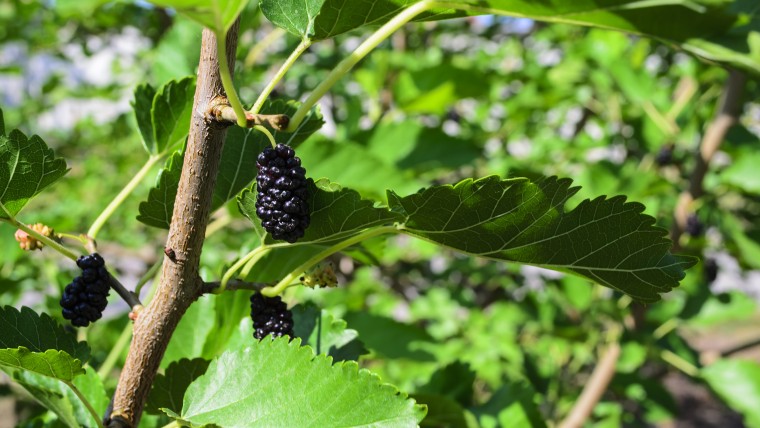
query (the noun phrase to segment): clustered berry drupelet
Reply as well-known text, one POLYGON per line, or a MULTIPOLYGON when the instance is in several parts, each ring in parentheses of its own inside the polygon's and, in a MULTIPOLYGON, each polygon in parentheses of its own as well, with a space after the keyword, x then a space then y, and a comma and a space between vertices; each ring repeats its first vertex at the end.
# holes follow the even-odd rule
POLYGON ((98 253, 79 257, 76 262, 78 267, 82 270, 82 274, 65 287, 60 303, 63 317, 71 322, 73 326, 84 327, 101 318, 102 313, 106 306, 110 287, 110 278, 103 259, 98 253))
POLYGON ((689 235, 693 237, 697 237, 701 236, 704 232, 704 225, 696 214, 693 213, 688 216, 686 221, 685 230, 689 235))
POLYGON ((276 148, 267 147, 258 157, 257 193, 256 214, 261 219, 263 228, 275 239, 293 243, 303 236, 310 223, 309 209, 307 199, 307 184, 305 174, 305 170, 301 165, 300 158, 296 157, 293 149, 283 144, 277 144, 276 148))
POLYGON ((251 315, 254 331, 253 335, 255 339, 260 340, 270 334, 274 337, 279 337, 285 335, 292 337, 294 336, 293 329, 294 325, 291 311, 287 309, 287 305, 283 302, 279 296, 273 297, 266 297, 259 293, 256 293, 251 296, 251 315))

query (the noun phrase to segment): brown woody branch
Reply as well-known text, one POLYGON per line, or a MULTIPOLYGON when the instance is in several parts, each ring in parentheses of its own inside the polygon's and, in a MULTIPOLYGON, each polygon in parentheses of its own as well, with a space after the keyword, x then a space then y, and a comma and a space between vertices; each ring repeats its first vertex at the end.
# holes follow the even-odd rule
MULTIPOLYGON (((284 131, 288 126, 290 119, 286 114, 253 114, 246 111, 246 126, 250 128, 257 125, 268 126, 278 131, 284 131)), ((232 124, 237 123, 237 117, 232 107, 226 101, 226 99, 219 99, 209 110, 209 115, 219 122, 226 122, 232 124)))
POLYGON ((731 69, 715 118, 708 126, 699 147, 696 159, 696 164, 690 178, 688 189, 681 193, 674 212, 674 221, 671 230, 671 238, 674 244, 674 249, 678 249, 680 237, 685 229, 688 217, 693 212, 692 203, 704 194, 703 181, 709 167, 710 162, 724 140, 728 130, 738 121, 742 105, 741 101, 746 77, 742 72, 731 69))
POLYGON ((620 355, 621 349, 619 343, 613 342, 607 349, 604 354, 600 359, 593 371, 581 394, 568 415, 558 426, 558 428, 581 428, 592 412, 595 406, 599 401, 606 390, 615 373, 616 365, 620 355))
MULTIPOLYGON (((216 39, 213 32, 204 28, 192 118, 183 166, 166 246, 174 251, 176 258, 172 262, 168 256, 164 259, 162 275, 155 297, 142 311, 135 322, 132 343, 116 389, 109 427, 136 427, 139 422, 150 388, 172 334, 185 311, 202 293, 203 283, 199 275, 199 262, 225 136, 226 124, 221 124, 205 116, 211 102, 224 94, 219 72, 216 39)), ((228 32, 226 59, 233 70, 239 23, 236 22, 228 32)))

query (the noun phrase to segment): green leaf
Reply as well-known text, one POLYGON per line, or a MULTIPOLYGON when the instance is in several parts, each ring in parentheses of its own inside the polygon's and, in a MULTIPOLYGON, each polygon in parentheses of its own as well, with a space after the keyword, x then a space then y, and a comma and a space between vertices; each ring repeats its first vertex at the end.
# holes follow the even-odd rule
POLYGON ((211 424, 227 427, 262 427, 266 426, 321 427, 333 426, 350 427, 366 426, 385 427, 414 426, 424 418, 425 409, 392 386, 382 384, 379 378, 366 370, 359 370, 356 362, 344 362, 333 365, 329 357, 315 354, 307 347, 301 347, 299 338, 289 342, 287 338, 254 342, 252 347, 239 351, 226 353, 212 362, 205 374, 190 385, 185 395, 181 419, 195 426, 211 424))
MULTIPOLYGON (((12 375, 13 379, 25 388, 30 394, 47 408, 54 412, 62 423, 73 428, 98 426, 85 404, 76 394, 67 383, 28 372, 14 371, 12 375)), ((103 415, 109 402, 102 381, 94 370, 88 367, 85 374, 77 377, 73 384, 90 404, 99 415, 103 415)))
POLYGON ((644 206, 638 203, 626 202, 623 196, 582 201, 575 209, 565 213, 564 204, 579 189, 570 187, 570 179, 548 178, 536 183, 523 179, 502 180, 492 175, 478 180, 466 179, 454 185, 435 186, 403 198, 389 190, 388 197, 392 209, 406 217, 403 232, 467 253, 488 258, 511 261, 571 272, 627 294, 643 302, 652 302, 659 299, 659 295, 676 287, 685 274, 683 270, 696 264, 697 259, 669 254, 671 243, 665 236, 666 230, 653 226, 654 218, 642 214, 644 206))
POLYGON ((148 84, 136 86, 134 94, 134 98, 132 105, 138 127, 142 136, 143 145, 149 154, 158 154, 155 140, 152 117, 152 107, 156 93, 155 88, 148 84))
POLYGON ((735 162, 721 172, 719 177, 721 181, 732 185, 749 193, 760 194, 760 176, 755 169, 760 161, 760 153, 754 152, 744 153, 736 157, 735 162))
POLYGON ((486 404, 474 410, 482 428, 491 428, 509 426, 540 428, 547 427, 539 411, 534 398, 536 393, 531 386, 525 383, 511 383, 503 386, 495 392, 486 404))
POLYGON ((192 359, 202 354, 207 339, 214 330, 214 295, 205 295, 200 298, 190 306, 181 319, 171 338, 164 356, 161 363, 161 367, 167 367, 171 362, 183 359, 192 359))
POLYGON ((358 360, 359 356, 368 353, 358 336, 358 331, 347 328, 347 324, 344 320, 336 319, 325 310, 321 310, 312 303, 295 305, 291 310, 293 314, 295 336, 302 339, 302 343, 309 346, 318 354, 325 354, 332 357, 335 362, 347 360, 358 360))
MULTIPOLYGON (((17 215, 29 200, 63 176, 68 171, 65 160, 56 157, 52 149, 48 148, 44 141, 37 134, 28 139, 22 132, 13 129, 8 136, 4 135, 4 123, 3 132, 0 136, 0 201, 11 216, 17 215)), ((8 214, 4 210, 0 210, 0 218, 8 218, 8 214)))
POLYGON ((171 81, 164 85, 155 93, 150 111, 153 133, 154 147, 149 152, 155 155, 160 154, 173 149, 184 141, 189 132, 195 88, 195 77, 186 77, 178 81, 171 81))
MULTIPOLYGON (((365 26, 376 26, 385 23, 410 5, 420 0, 364 0, 349 2, 345 0, 261 0, 260 6, 263 13, 272 23, 296 35, 316 40, 323 40, 365 26)), ((445 12, 437 10, 435 12, 422 14, 418 19, 429 18, 445 12)), ((448 12, 448 16, 456 16, 448 12)))
POLYGON ((468 406, 472 404, 473 394, 473 387, 475 380, 475 373, 468 364, 463 363, 458 360, 448 365, 437 370, 431 377, 427 384, 421 387, 416 391, 419 393, 444 396, 451 399, 464 406, 468 406))
POLYGON ((187 388, 192 382, 206 371, 209 365, 210 361, 200 358, 191 359, 183 359, 171 363, 166 369, 165 373, 157 375, 152 386, 145 409, 146 412, 153 414, 161 414, 160 408, 164 408, 179 412, 182 407, 182 400, 187 388))
POLYGON ((82 362, 63 351, 52 349, 42 352, 33 352, 24 347, 19 347, 15 349, 0 349, 0 366, 12 369, 20 369, 35 373, 40 375, 54 378, 65 381, 71 381, 78 375, 84 373, 82 362))
POLYGON ((427 415, 420 425, 422 428, 431 427, 468 428, 469 426, 466 419, 465 412, 461 405, 449 397, 441 395, 422 393, 416 393, 411 396, 419 403, 427 406, 427 415))
POLYGON ((151 3, 160 6, 173 8, 188 17, 218 33, 226 33, 235 20, 245 7, 248 0, 215 0, 211 1, 205 0, 151 0, 151 3))
MULTIPOLYGON (((304 236, 294 245, 303 245, 312 244, 327 245, 344 240, 359 233, 368 228, 392 223, 403 220, 403 216, 393 212, 384 207, 376 207, 372 201, 362 199, 360 194, 352 189, 344 188, 323 178, 315 183, 312 179, 307 179, 307 184, 311 214, 311 223, 304 236)), ((238 198, 238 204, 241 212, 253 222, 258 225, 260 221, 256 216, 255 211, 256 194, 254 185, 243 191, 238 198)))
POLYGON ((20 311, 12 306, 0 307, 0 348, 14 348, 23 347, 33 352, 43 352, 51 349, 64 351, 75 358, 85 361, 89 359, 90 350, 86 342, 77 342, 75 334, 67 331, 47 314, 38 314, 28 307, 22 307, 20 311))
MULTIPOLYGON (((256 160, 259 153, 270 144, 266 136, 257 130, 232 127, 227 132, 218 175, 212 199, 212 212, 218 209, 249 185, 255 178, 257 174, 256 160)), ((138 220, 148 225, 168 230, 172 214, 183 162, 182 154, 178 152, 168 159, 160 174, 157 185, 149 191, 148 201, 140 203, 138 220)), ((315 110, 294 133, 273 132, 276 141, 296 147, 323 125, 322 115, 315 110)), ((283 114, 292 115, 301 103, 291 101, 287 102, 278 100, 272 103, 267 103, 262 109, 262 114, 283 114)))
POLYGON ((148 200, 140 203, 139 208, 138 220, 147 225, 159 228, 168 229, 173 211, 174 201, 176 197, 184 156, 184 149, 177 151, 167 159, 164 167, 159 173, 156 186, 149 191, 148 200))
POLYGON ((756 404, 760 402, 760 365, 753 361, 730 359, 722 359, 711 365, 702 369, 702 377, 715 392, 733 409, 745 415, 745 422, 748 427, 760 427, 760 407, 756 404))
POLYGON ((433 355, 418 345, 433 343, 433 338, 423 329, 417 326, 402 323, 392 319, 364 312, 349 312, 344 317, 349 325, 359 331, 359 336, 369 349, 374 351, 384 358, 393 359, 407 359, 419 361, 435 361, 433 355))

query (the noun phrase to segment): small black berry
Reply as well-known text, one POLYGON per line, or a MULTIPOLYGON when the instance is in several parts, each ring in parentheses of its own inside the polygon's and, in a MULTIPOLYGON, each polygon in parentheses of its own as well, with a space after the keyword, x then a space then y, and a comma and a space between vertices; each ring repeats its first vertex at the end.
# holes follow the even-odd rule
POLYGON ((659 166, 665 166, 671 164, 673 161, 673 148, 670 144, 666 146, 664 146, 660 149, 655 157, 655 163, 659 166))
POLYGON ((702 235, 704 231, 704 225, 699 219, 696 214, 692 213, 687 219, 686 223, 685 230, 690 236, 694 237, 698 237, 702 235))
POLYGON ((266 297, 259 293, 256 293, 251 296, 251 315, 254 331, 253 335, 255 339, 260 340, 270 334, 274 337, 279 337, 285 335, 292 337, 294 336, 293 329, 294 324, 291 311, 287 309, 287 305, 283 302, 279 296, 273 297, 266 297))
POLYGON ((66 286, 59 302, 62 308, 62 314, 64 318, 71 321, 72 325, 79 327, 85 327, 100 318, 106 306, 110 287, 110 278, 103 259, 100 255, 94 253, 89 255, 79 257, 76 262, 78 267, 82 270, 82 275, 74 278, 71 283, 66 286))
POLYGON ((300 158, 296 157, 293 149, 283 144, 277 144, 276 148, 266 147, 258 157, 257 162, 259 170, 257 177, 257 190, 256 213, 262 222, 262 227, 276 239, 293 243, 303 236, 310 222, 310 216, 307 198, 305 170, 301 165, 300 158))

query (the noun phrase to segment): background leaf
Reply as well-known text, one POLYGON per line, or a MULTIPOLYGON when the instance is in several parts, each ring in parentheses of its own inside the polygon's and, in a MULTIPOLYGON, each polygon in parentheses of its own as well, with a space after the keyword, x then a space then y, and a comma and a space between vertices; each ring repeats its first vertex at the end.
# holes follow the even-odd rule
POLYGON ((747 427, 760 427, 760 408, 757 404, 760 400, 760 366, 754 361, 722 359, 702 370, 702 377, 717 394, 734 409, 744 414, 747 427))
POLYGON ((435 186, 402 199, 391 190, 388 197, 393 210, 407 216, 404 232, 471 254, 494 259, 507 260, 577 273, 603 285, 616 289, 644 302, 657 301, 660 294, 674 288, 684 276, 684 270, 695 263, 695 259, 669 254, 671 242, 665 238, 666 230, 653 226, 654 218, 642 214, 643 204, 626 203, 624 197, 600 198, 584 201, 571 211, 564 212, 564 203, 579 189, 570 187, 571 181, 567 179, 548 178, 534 184, 524 179, 504 180, 492 176, 477 180, 468 179, 451 186, 435 186))
POLYGON ((166 369, 164 373, 157 375, 151 388, 151 391, 146 404, 145 411, 153 414, 163 414, 159 409, 163 408, 170 409, 176 412, 181 411, 183 397, 187 388, 194 380, 205 372, 210 362, 201 358, 196 358, 191 360, 187 359, 172 362, 166 369))
POLYGON ((72 381, 76 376, 84 373, 81 361, 74 358, 66 352, 52 349, 42 352, 32 352, 23 346, 15 349, 0 349, 0 367, 15 369, 20 369, 35 373, 40 375, 66 381, 72 381))
MULTIPOLYGON (((0 201, 13 216, 19 213, 29 200, 63 176, 68 171, 65 160, 58 158, 39 136, 35 135, 28 139, 22 132, 13 129, 8 136, 0 135, 0 201)), ((0 218, 8 218, 4 211, 0 211, 0 218)))
POLYGON ((159 152, 156 147, 155 134, 152 118, 152 107, 157 90, 148 83, 136 86, 134 93, 134 98, 132 105, 136 121, 142 137, 143 146, 149 154, 155 154, 159 152))
POLYGON ((389 385, 381 385, 379 378, 364 370, 359 370, 355 362, 344 362, 333 366, 329 357, 321 355, 315 357, 311 349, 301 346, 298 338, 289 343, 287 338, 254 342, 253 347, 240 351, 226 353, 212 362, 205 374, 191 384, 186 393, 181 418, 195 425, 212 424, 228 427, 290 426, 307 427, 342 426, 364 426, 391 427, 415 425, 423 418, 425 410, 389 385))
POLYGON ((155 144, 154 151, 149 150, 151 154, 159 154, 172 149, 184 141, 189 132, 195 88, 195 77, 187 77, 177 81, 171 81, 161 87, 155 94, 150 112, 155 144))
POLYGON ((295 336, 302 339, 302 343, 312 348, 316 354, 324 354, 332 357, 335 362, 347 360, 357 360, 362 355, 368 353, 360 339, 356 330, 347 328, 347 324, 344 320, 336 319, 326 311, 320 309, 312 303, 295 305, 291 310, 293 314, 295 336))

